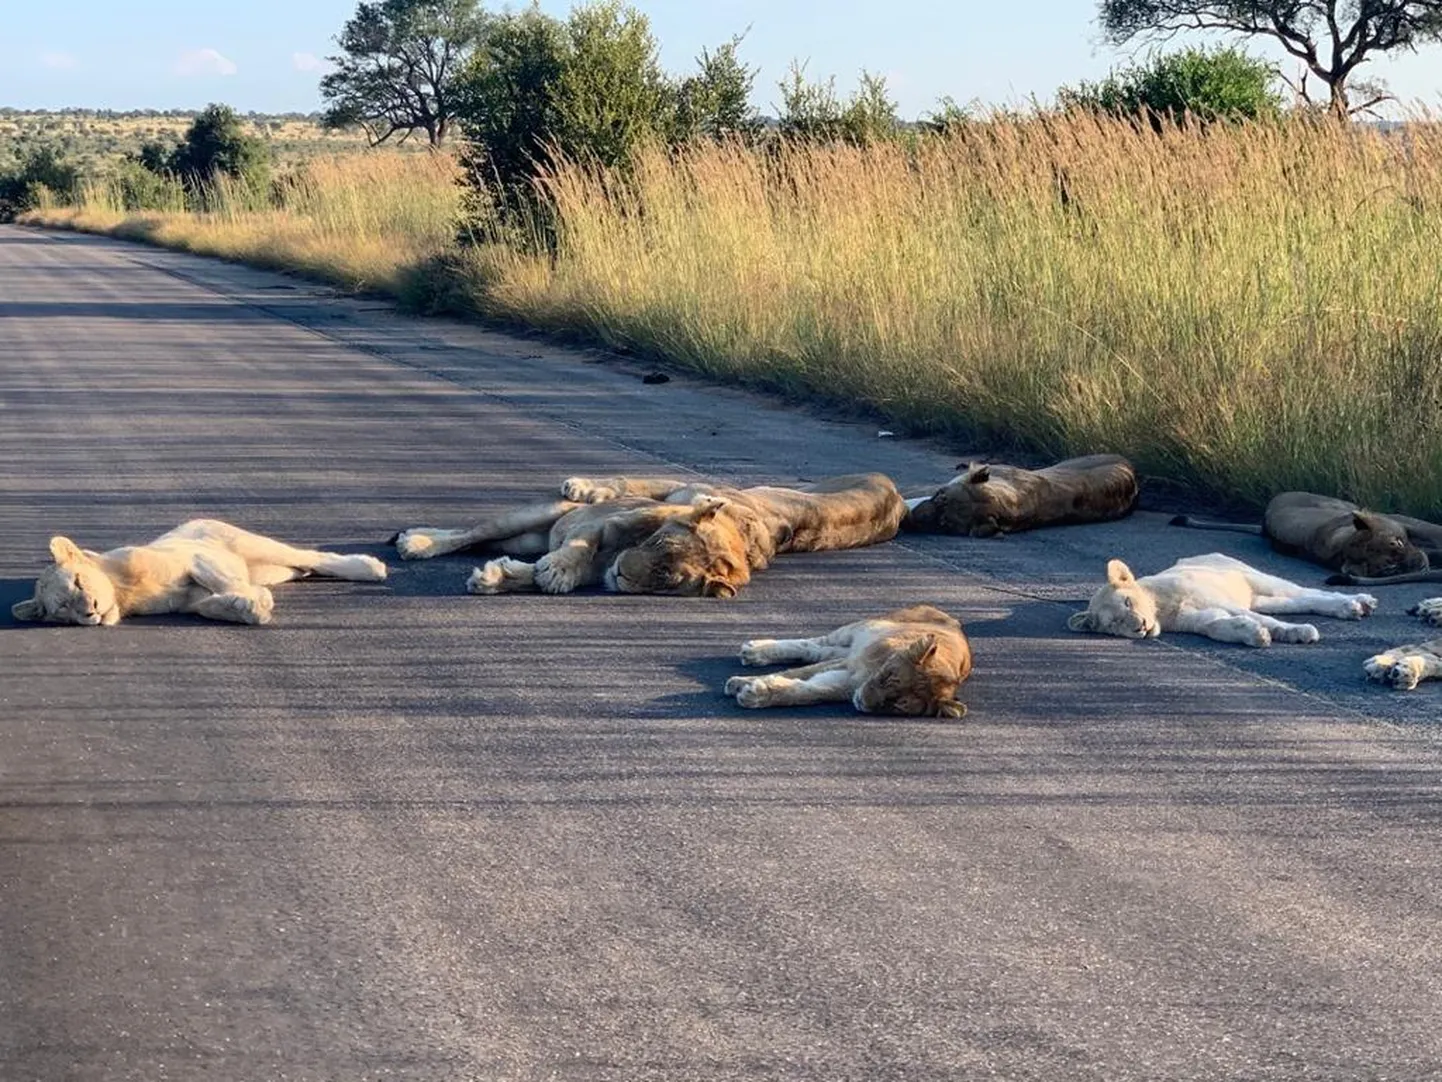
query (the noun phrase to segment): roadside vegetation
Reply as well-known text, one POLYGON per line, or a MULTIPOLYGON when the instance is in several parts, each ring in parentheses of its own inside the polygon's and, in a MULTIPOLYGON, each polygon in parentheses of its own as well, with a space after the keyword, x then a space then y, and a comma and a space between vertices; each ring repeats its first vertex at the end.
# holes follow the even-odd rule
POLYGON ((614 4, 580 9, 566 22, 530 9, 466 27, 470 49, 450 93, 460 137, 453 151, 317 158, 256 185, 219 168, 197 181, 165 167, 153 172, 167 188, 142 210, 111 180, 78 183, 69 201, 47 195, 25 221, 105 232, 317 275, 350 287, 388 291, 421 310, 471 313, 588 337, 725 379, 866 407, 912 432, 948 432, 1050 455, 1109 450, 1131 455, 1147 471, 1256 501, 1292 487, 1348 496, 1378 507, 1442 516, 1442 128, 1421 120, 1392 131, 1336 119, 1335 109, 1287 108, 1267 68, 1234 51, 1177 53, 1059 93, 1057 105, 1009 115, 943 105, 919 123, 903 124, 874 76, 846 101, 796 68, 782 88, 782 116, 765 123, 746 106, 752 76, 731 41, 703 55, 684 79, 660 71, 644 19, 614 4))

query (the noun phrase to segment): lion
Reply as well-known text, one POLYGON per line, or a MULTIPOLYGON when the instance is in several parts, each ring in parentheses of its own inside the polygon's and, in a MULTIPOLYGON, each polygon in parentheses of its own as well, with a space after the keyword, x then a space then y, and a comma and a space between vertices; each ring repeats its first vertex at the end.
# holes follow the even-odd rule
MULTIPOLYGON (((1425 679, 1442 679, 1442 638, 1435 638, 1424 642, 1397 646, 1364 661, 1364 670, 1369 679, 1388 684, 1399 690, 1413 690, 1425 679)), ((1408 614, 1418 616, 1433 626, 1442 625, 1442 598, 1431 598, 1420 602, 1408 610, 1408 614)))
POLYGON ((1346 500, 1304 492, 1284 492, 1274 497, 1267 506, 1262 524, 1232 524, 1179 515, 1171 524, 1206 529, 1223 529, 1265 536, 1277 551, 1304 558, 1339 573, 1326 579, 1329 585, 1380 585, 1420 581, 1442 581, 1442 526, 1405 516, 1368 511, 1346 500))
POLYGON ((1314 613, 1340 619, 1359 619, 1374 612, 1378 600, 1367 594, 1350 595, 1308 588, 1262 572, 1225 554, 1215 553, 1181 559, 1167 570, 1138 579, 1122 560, 1114 559, 1107 564, 1107 583, 1095 593, 1085 611, 1073 614, 1067 623, 1070 629, 1139 639, 1158 637, 1164 630, 1199 634, 1218 641, 1265 648, 1273 642, 1314 643, 1321 638, 1315 625, 1285 623, 1270 614, 1314 613))
POLYGON ((1051 525, 1081 524, 1118 519, 1130 514, 1137 504, 1139 486, 1135 470, 1125 458, 1107 453, 1064 460, 1038 471, 1002 464, 970 464, 965 471, 929 496, 908 498, 908 512, 901 527, 906 530, 986 537, 1051 525))
POLYGON ((347 555, 297 548, 217 520, 190 520, 147 544, 117 548, 103 553, 82 549, 66 536, 53 536, 48 547, 54 562, 39 574, 33 597, 11 607, 15 619, 87 626, 112 626, 129 616, 189 612, 210 619, 255 625, 269 623, 274 605, 270 586, 313 574, 354 581, 383 581, 387 575, 386 564, 368 555, 347 555))
POLYGON ((821 637, 798 639, 754 639, 741 644, 740 659, 744 665, 769 665, 793 661, 811 662, 805 666, 763 676, 738 676, 728 679, 724 692, 744 707, 753 708, 850 701, 857 711, 869 714, 961 718, 967 710, 956 698, 957 689, 972 671, 972 654, 960 622, 931 605, 918 605, 847 624, 821 637))
POLYGON ((483 545, 502 554, 471 573, 466 589, 481 594, 536 590, 559 594, 597 583, 619 592, 731 598, 778 554, 862 547, 894 538, 906 507, 892 480, 878 473, 830 478, 801 489, 766 486, 739 488, 672 478, 569 478, 562 484, 561 499, 509 511, 469 529, 410 528, 394 539, 401 557, 418 560, 483 545))

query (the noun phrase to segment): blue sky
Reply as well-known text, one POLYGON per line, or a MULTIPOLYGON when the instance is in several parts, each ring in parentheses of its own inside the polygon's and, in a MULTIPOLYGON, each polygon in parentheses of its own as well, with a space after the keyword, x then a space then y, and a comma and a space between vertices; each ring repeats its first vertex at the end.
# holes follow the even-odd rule
MULTIPOLYGON (((1098 77, 1135 56, 1100 43, 1093 0, 1034 0, 1023 4, 941 0, 632 0, 651 20, 666 68, 676 73, 690 70, 698 53, 750 27, 740 52, 749 65, 760 68, 754 102, 768 113, 781 98, 775 87, 793 59, 805 61, 810 78, 834 75, 843 94, 851 90, 862 67, 886 77, 902 116, 913 119, 930 111, 942 95, 994 104, 1021 104, 1033 95, 1048 99, 1058 85, 1098 77)), ((0 104, 20 107, 197 108, 221 100, 243 111, 310 111, 318 108, 319 64, 334 48, 333 37, 356 6, 354 0, 237 0, 203 3, 162 0, 69 0, 58 14, 36 3, 8 3, 0 46, 0 104)), ((1442 45, 1361 68, 1362 74, 1385 77, 1398 97, 1442 109, 1442 45)), ((570 0, 545 0, 543 9, 564 16, 570 0)))

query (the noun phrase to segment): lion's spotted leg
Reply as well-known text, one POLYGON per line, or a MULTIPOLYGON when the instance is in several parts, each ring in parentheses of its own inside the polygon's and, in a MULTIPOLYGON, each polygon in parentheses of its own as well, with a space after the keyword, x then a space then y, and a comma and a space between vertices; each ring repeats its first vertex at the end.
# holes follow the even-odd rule
POLYGON ((512 592, 526 592, 535 590, 535 565, 509 557, 501 557, 488 561, 484 566, 473 569, 465 585, 469 594, 488 595, 512 592))
POLYGON ((247 593, 224 593, 208 595, 192 605, 188 611, 209 619, 253 625, 270 623, 273 610, 273 597, 268 589, 261 587, 247 593))
POLYGON ((785 672, 753 677, 734 677, 727 681, 726 693, 735 696, 741 706, 749 708, 808 705, 826 702, 849 702, 852 696, 851 679, 844 662, 835 661, 785 672))
POLYGON ((503 542, 510 538, 546 531, 565 514, 581 505, 575 502, 562 500, 528 506, 510 511, 466 529, 444 529, 428 527, 416 527, 402 531, 395 539, 396 548, 403 559, 427 559, 456 552, 488 542, 503 542))

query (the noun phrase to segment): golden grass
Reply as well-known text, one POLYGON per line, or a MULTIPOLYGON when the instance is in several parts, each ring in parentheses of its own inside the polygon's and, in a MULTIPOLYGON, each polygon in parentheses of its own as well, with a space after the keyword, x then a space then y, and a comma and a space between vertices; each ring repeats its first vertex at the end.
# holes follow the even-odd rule
POLYGON ((186 213, 182 193, 174 193, 174 206, 168 211, 125 212, 110 183, 87 187, 79 206, 48 206, 21 217, 23 222, 104 233, 207 255, 309 274, 351 289, 397 292, 416 269, 454 245, 461 201, 458 166, 446 155, 379 152, 315 158, 279 183, 279 206, 270 206, 242 188, 223 181, 207 193, 205 213, 186 213))
POLYGON ((444 159, 366 157, 318 163, 277 212, 223 211, 97 224, 98 208, 73 211, 72 224, 315 273, 352 285, 400 289, 443 253, 446 278, 433 291, 488 315, 596 335, 717 376, 870 406, 900 425, 1011 441, 1051 455, 1112 449, 1133 456, 1145 469, 1259 501, 1288 487, 1344 494, 1376 506, 1438 515, 1442 503, 1442 131, 1422 123, 1397 136, 1297 120, 1274 126, 1137 133, 1125 125, 1077 117, 1000 121, 920 144, 796 149, 770 155, 731 145, 643 155, 629 181, 567 166, 545 180, 560 213, 554 254, 499 243, 454 250, 454 166, 444 159))

